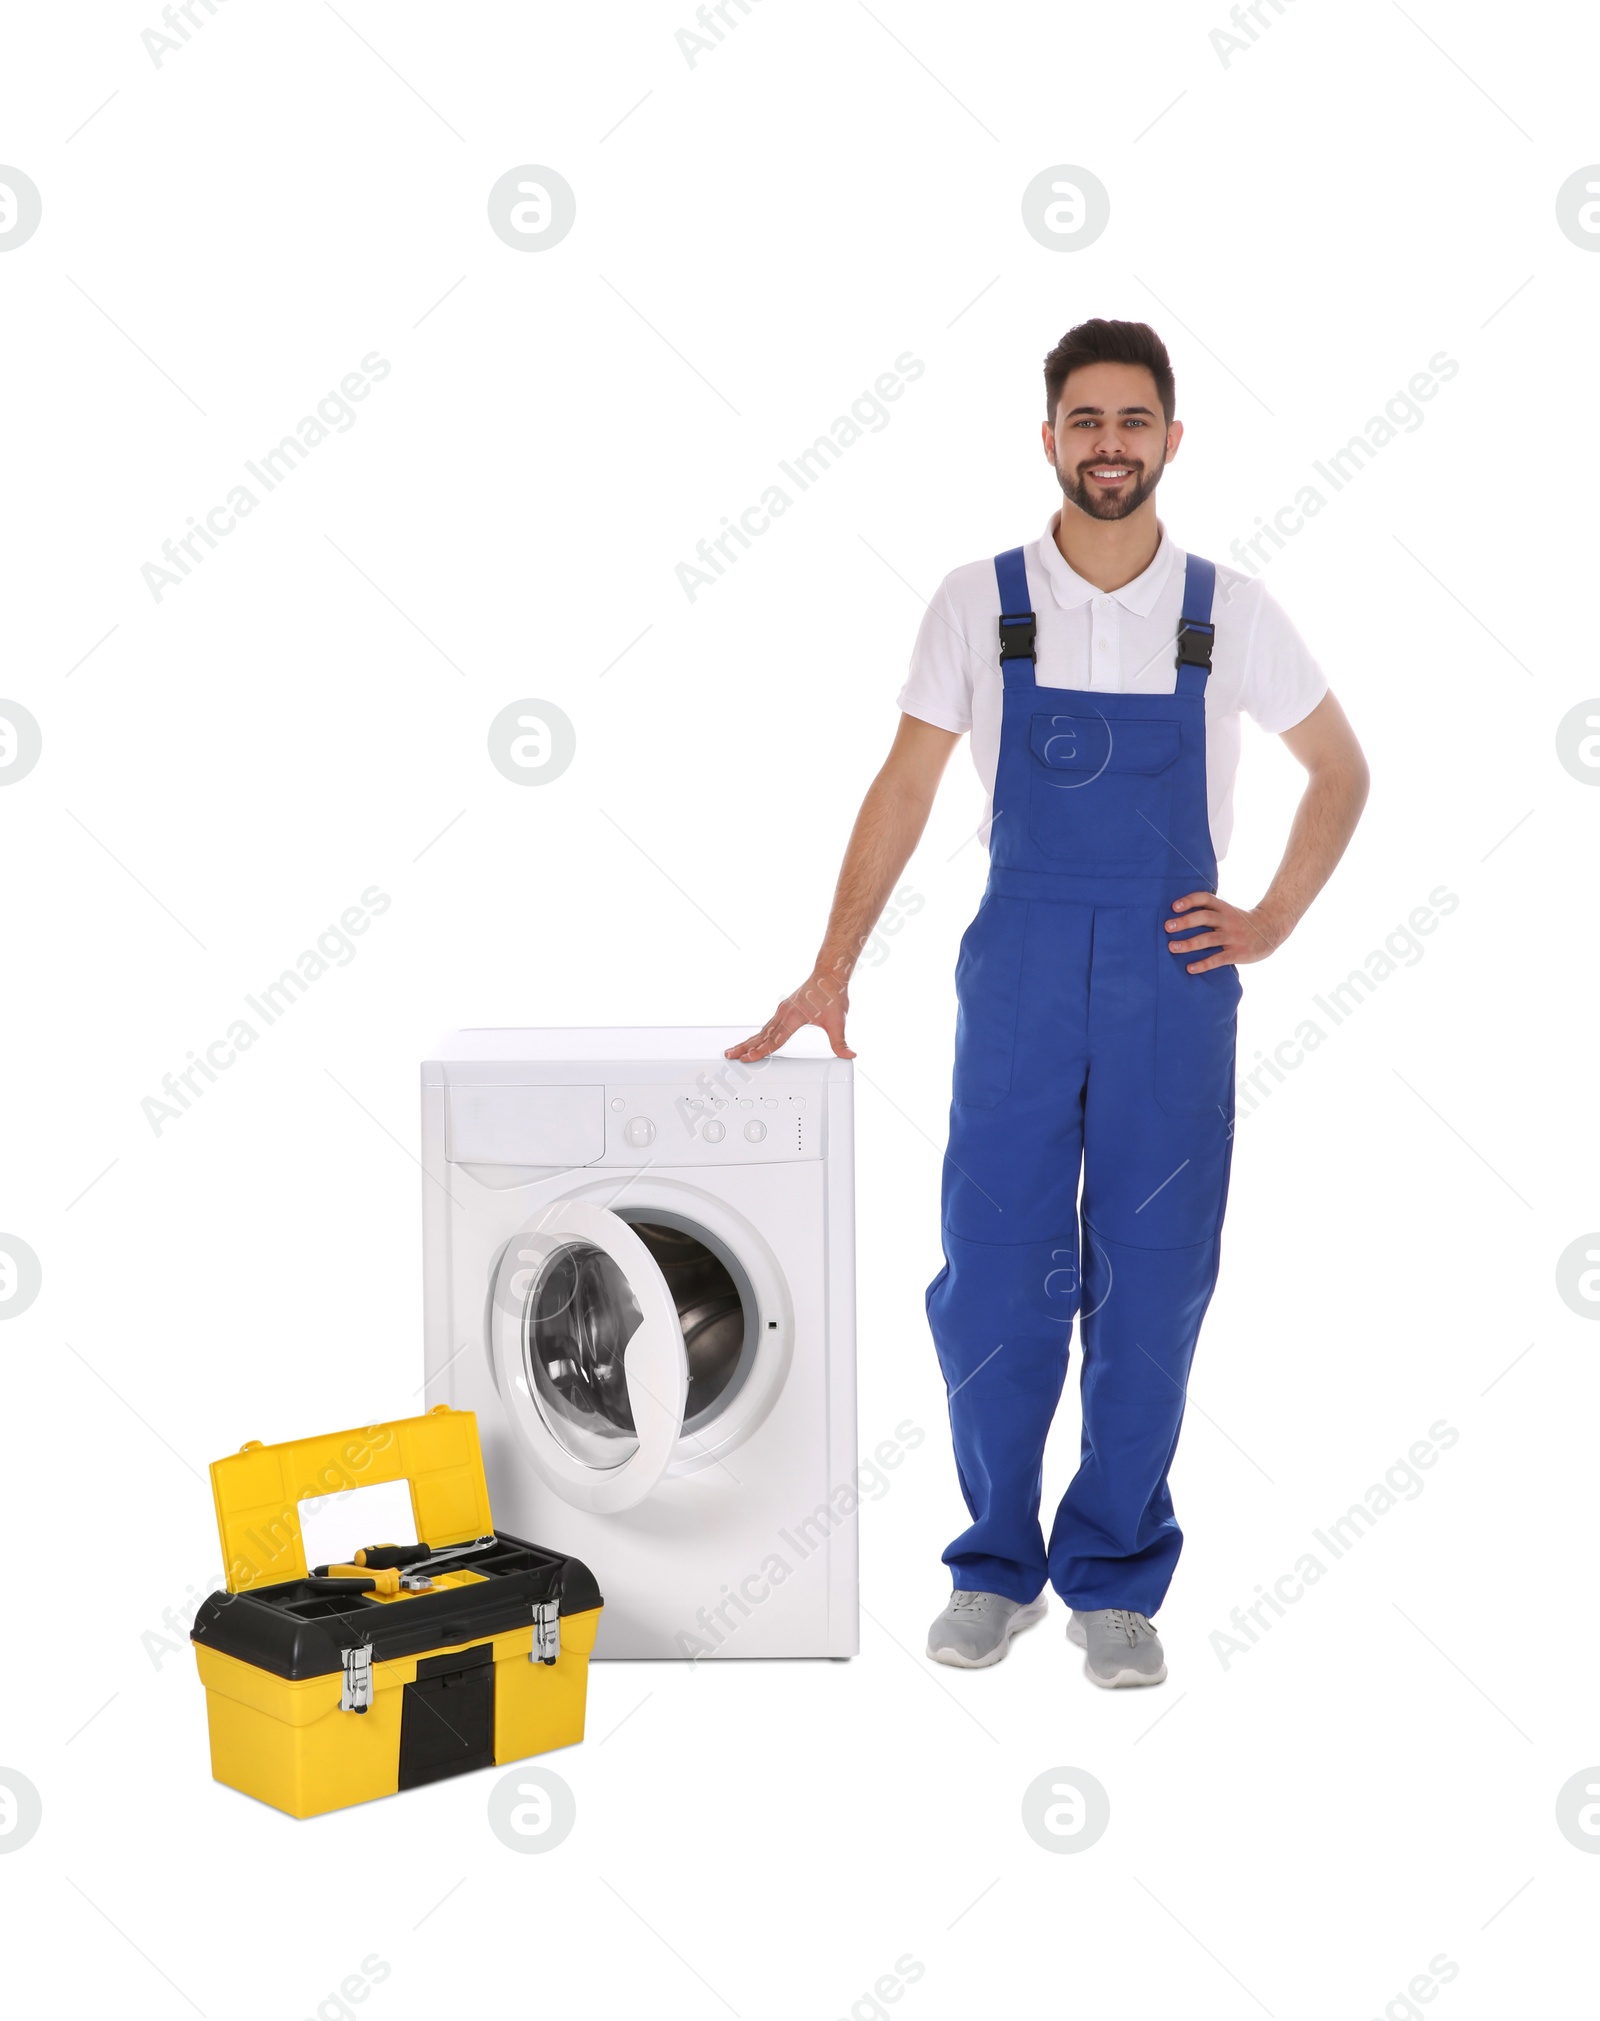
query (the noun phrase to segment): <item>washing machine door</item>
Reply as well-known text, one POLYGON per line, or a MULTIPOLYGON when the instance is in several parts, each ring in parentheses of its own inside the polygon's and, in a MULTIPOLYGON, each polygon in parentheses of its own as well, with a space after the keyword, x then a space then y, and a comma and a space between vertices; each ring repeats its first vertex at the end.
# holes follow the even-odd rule
POLYGON ((575 1507, 607 1514, 631 1508, 643 1500, 666 1472, 682 1432, 689 1378, 687 1351, 673 1294, 647 1246, 625 1221, 592 1201, 563 1200, 540 1209, 508 1244, 497 1270, 491 1309, 491 1345, 496 1381, 518 1444, 548 1486, 575 1507))

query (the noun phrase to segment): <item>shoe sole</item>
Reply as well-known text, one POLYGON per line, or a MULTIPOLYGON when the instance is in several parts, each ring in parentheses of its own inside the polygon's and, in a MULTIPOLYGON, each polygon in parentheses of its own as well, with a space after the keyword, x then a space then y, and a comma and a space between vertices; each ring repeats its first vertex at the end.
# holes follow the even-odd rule
POLYGON ((1110 1677, 1103 1677, 1092 1670, 1086 1657, 1083 1673, 1095 1684, 1107 1688, 1130 1686, 1156 1685, 1166 1681, 1167 1671, 1164 1662, 1158 1673, 1148 1674, 1123 1669, 1110 1677))
POLYGON ((1011 1618, 1004 1637, 993 1650, 981 1656, 969 1658, 950 1648, 935 1649, 930 1640, 925 1652, 928 1658, 949 1666, 973 1669, 991 1666, 1003 1659, 1008 1652, 1010 1642, 1015 1635, 1036 1624, 1047 1613, 1047 1601, 1042 1597, 1018 1610, 1011 1618))
MULTIPOLYGON (((1125 1669, 1108 1678, 1097 1675, 1091 1668, 1086 1656, 1083 1673, 1094 1683, 1104 1688, 1158 1684, 1166 1680, 1167 1672, 1164 1662, 1159 1672, 1152 1675, 1125 1669)), ((1087 1636, 1070 1614, 1066 1631, 1068 1641, 1080 1648, 1087 1648, 1087 1636)))

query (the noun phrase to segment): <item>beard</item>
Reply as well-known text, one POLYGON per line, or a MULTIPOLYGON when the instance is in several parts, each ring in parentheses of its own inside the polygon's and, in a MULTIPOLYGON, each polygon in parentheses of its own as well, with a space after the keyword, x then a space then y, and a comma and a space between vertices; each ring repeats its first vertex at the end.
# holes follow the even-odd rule
POLYGON ((1102 520, 1117 520, 1130 515, 1154 492, 1164 471, 1164 463, 1157 464, 1153 470, 1133 459, 1122 459, 1135 474, 1129 483, 1113 495, 1094 490, 1085 473, 1097 463, 1105 463, 1110 459, 1094 458, 1080 464, 1075 473, 1067 473, 1057 464, 1057 474, 1064 496, 1087 515, 1102 520))

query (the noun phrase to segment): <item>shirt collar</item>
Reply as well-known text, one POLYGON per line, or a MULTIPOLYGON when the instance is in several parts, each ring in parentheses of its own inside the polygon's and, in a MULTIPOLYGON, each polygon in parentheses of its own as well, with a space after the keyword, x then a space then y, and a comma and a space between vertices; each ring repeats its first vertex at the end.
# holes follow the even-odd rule
MULTIPOLYGON (((1159 523, 1161 536, 1157 551, 1144 572, 1109 594, 1127 609, 1140 616, 1148 616, 1166 584, 1179 553, 1164 526, 1159 523)), ((1103 593, 1071 569, 1056 543, 1055 534, 1060 515, 1059 508, 1050 516, 1040 543, 1040 557, 1058 605, 1065 609, 1076 608, 1103 593)))

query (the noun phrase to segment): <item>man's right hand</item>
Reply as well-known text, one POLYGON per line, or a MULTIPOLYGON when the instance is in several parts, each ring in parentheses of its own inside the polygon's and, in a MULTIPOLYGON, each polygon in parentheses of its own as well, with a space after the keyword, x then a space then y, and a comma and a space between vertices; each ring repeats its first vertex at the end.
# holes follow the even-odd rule
POLYGON ((826 966, 819 965, 804 984, 781 1002, 772 1018, 754 1036, 726 1050, 725 1057, 746 1062, 760 1061, 779 1049, 797 1031, 809 1023, 819 1025, 828 1036, 835 1056, 853 1059, 856 1055, 845 1043, 845 1019, 848 1006, 847 982, 826 966))

